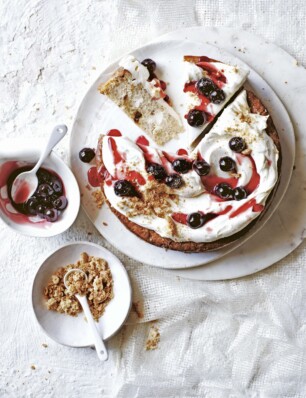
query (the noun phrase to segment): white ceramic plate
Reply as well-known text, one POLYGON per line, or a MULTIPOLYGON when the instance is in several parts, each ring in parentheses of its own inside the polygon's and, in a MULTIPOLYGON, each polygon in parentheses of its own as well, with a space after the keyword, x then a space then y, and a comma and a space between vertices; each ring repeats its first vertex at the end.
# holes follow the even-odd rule
POLYGON ((38 322, 46 334, 55 341, 61 344, 74 347, 85 347, 93 345, 93 341, 91 335, 88 325, 84 318, 84 314, 80 313, 78 317, 73 317, 48 310, 45 304, 45 300, 43 296, 43 290, 50 278, 53 272, 60 267, 75 262, 80 259, 80 253, 85 252, 91 255, 103 258, 107 261, 113 277, 114 287, 114 297, 107 306, 103 315, 97 324, 100 333, 104 340, 108 339, 118 331, 124 322, 130 310, 132 293, 128 275, 124 267, 117 257, 104 248, 94 243, 82 242, 76 242, 61 247, 46 258, 40 267, 35 277, 32 288, 32 304, 35 316, 38 322))
MULTIPOLYGON (((37 223, 21 222, 17 215, 16 222, 0 207, 0 216, 6 224, 17 232, 26 235, 38 237, 49 237, 57 235, 67 230, 74 222, 78 214, 80 206, 80 191, 76 179, 68 166, 52 151, 42 166, 53 171, 61 177, 65 188, 65 194, 68 200, 68 206, 62 213, 57 221, 53 223, 43 221, 37 223)), ((0 157, 0 167, 9 162, 18 162, 20 167, 29 164, 33 164, 37 162, 41 152, 39 148, 42 142, 35 142, 35 148, 32 142, 20 139, 17 140, 9 140, 1 142, 0 157)), ((0 192, 1 198, 6 196, 5 186, 0 192)))
MULTIPOLYGON (((137 59, 152 58, 162 70, 158 71, 160 78, 170 83, 168 89, 170 97, 174 99, 181 96, 181 85, 176 84, 172 76, 178 76, 180 62, 184 54, 205 55, 232 64, 243 66, 250 69, 248 84, 267 106, 276 126, 280 136, 282 147, 291 149, 283 152, 283 162, 281 182, 269 210, 255 226, 251 231, 238 241, 231 244, 220 250, 203 253, 188 254, 164 249, 151 245, 136 236, 123 226, 105 204, 99 211, 92 200, 91 192, 87 188, 87 172, 90 166, 79 161, 78 153, 84 146, 95 147, 100 133, 104 133, 113 128, 119 129, 123 135, 134 137, 145 134, 124 113, 105 97, 98 93, 97 88, 100 83, 106 80, 117 67, 117 62, 108 67, 91 87, 85 96, 78 111, 72 130, 70 145, 70 160, 72 169, 77 177, 82 194, 82 205, 89 217, 101 234, 117 248, 127 255, 139 261, 152 265, 165 268, 187 268, 206 264, 223 256, 242 244, 259 230, 271 216, 280 202, 287 188, 291 175, 294 157, 294 138, 293 129, 288 115, 283 105, 268 84, 254 71, 237 58, 213 46, 197 42, 172 40, 150 44, 137 50, 132 53, 137 59), (281 133, 286 130, 286 134, 281 133)), ((183 145, 178 142, 173 142, 166 146, 168 150, 175 150, 183 145)), ((184 112, 178 107, 178 112, 184 112)))

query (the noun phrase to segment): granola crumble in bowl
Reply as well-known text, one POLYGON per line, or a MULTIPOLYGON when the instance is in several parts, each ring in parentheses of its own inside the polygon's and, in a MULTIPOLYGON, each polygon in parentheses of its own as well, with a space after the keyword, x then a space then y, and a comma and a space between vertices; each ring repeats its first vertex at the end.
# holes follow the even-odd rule
POLYGON ((35 316, 38 322, 46 334, 58 343, 74 347, 84 347, 94 345, 84 314, 78 301, 74 295, 76 292, 87 295, 88 302, 99 331, 104 340, 108 339, 118 331, 124 322, 129 312, 131 304, 131 287, 127 273, 123 265, 112 253, 100 246, 90 242, 76 242, 61 247, 44 260, 35 277, 32 289, 32 303, 35 316), (64 284, 64 274, 74 268, 80 269, 86 273, 86 280, 72 272, 70 276, 68 290, 64 284))

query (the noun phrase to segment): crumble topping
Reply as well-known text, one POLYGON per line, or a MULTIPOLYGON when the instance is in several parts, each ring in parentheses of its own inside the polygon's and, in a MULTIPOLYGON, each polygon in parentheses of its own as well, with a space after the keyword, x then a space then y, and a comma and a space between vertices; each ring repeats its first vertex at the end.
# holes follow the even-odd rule
POLYGON ((176 195, 169 195, 165 190, 164 185, 156 183, 153 180, 150 187, 143 193, 141 197, 136 197, 138 196, 123 199, 119 206, 123 208, 128 207, 129 209, 127 216, 130 217, 134 217, 138 215, 155 215, 159 217, 164 218, 171 212, 172 207, 171 200, 173 201, 178 200, 176 195))
POLYGON ((100 190, 96 190, 91 193, 92 197, 93 197, 98 209, 100 209, 102 206, 105 200, 105 198, 103 192, 99 189, 100 190))
POLYGON ((82 296, 86 295, 86 294, 88 290, 88 286, 86 274, 80 271, 74 271, 70 273, 66 279, 66 283, 67 289, 70 295, 73 295, 78 294, 82 296))
POLYGON ((91 312, 96 322, 103 314, 106 307, 113 297, 113 281, 111 272, 107 263, 104 259, 88 255, 87 253, 81 253, 81 259, 74 264, 70 264, 60 268, 53 274, 44 290, 44 296, 46 300, 47 309, 73 316, 76 316, 83 311, 78 300, 74 294, 80 291, 82 294, 86 295, 91 312), (82 279, 82 273, 78 272, 74 272, 69 275, 67 279, 71 282, 67 289, 64 284, 64 277, 67 271, 77 268, 85 272, 87 276, 87 284, 82 279))

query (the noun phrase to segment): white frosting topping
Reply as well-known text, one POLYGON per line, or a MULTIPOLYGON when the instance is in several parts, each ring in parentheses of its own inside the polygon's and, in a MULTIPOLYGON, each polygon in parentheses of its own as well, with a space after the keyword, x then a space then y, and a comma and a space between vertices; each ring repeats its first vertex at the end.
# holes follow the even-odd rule
MULTIPOLYGON (((210 103, 207 107, 207 112, 214 116, 218 114, 230 99, 242 86, 250 72, 240 67, 235 67, 218 62, 209 62, 209 64, 213 66, 213 68, 222 72, 226 79, 226 83, 223 84, 222 89, 226 96, 225 100, 219 104, 210 103)), ((186 83, 196 81, 203 77, 209 77, 207 72, 195 64, 191 62, 184 61, 184 66, 186 77, 186 83)), ((201 133, 207 126, 210 122, 206 122, 205 124, 199 127, 193 127, 187 124, 189 146, 193 143, 201 133)), ((186 93, 187 101, 187 112, 195 107, 200 105, 201 101, 195 93, 188 92, 186 93)))
MULTIPOLYGON (((113 185, 104 184, 105 195, 113 207, 137 224, 155 231, 161 236, 170 238, 175 241, 211 242, 232 235, 245 227, 260 214, 270 193, 276 184, 278 177, 277 163, 278 159, 278 151, 272 139, 265 133, 267 117, 251 113, 246 99, 246 92, 242 91, 237 97, 223 112, 211 130, 194 150, 188 159, 196 159, 198 154, 210 164, 211 170, 207 177, 227 178, 232 177, 226 172, 222 172, 219 167, 219 159, 224 156, 228 156, 235 160, 237 165, 236 186, 247 186, 257 173, 260 178, 258 186, 245 198, 239 201, 233 200, 224 201, 220 200, 210 193, 209 185, 194 170, 182 175, 185 184, 179 189, 172 189, 163 184, 167 193, 177 195, 177 201, 169 200, 169 215, 176 213, 189 214, 199 211, 205 214, 225 212, 206 223, 202 228, 194 229, 175 221, 177 233, 173 236, 173 231, 166 217, 162 218, 155 215, 146 215, 128 216, 130 210, 129 206, 122 203, 129 203, 127 199, 115 195, 113 185), (229 140, 235 136, 243 138, 247 145, 247 149, 251 152, 249 156, 236 153, 229 148, 229 140), (241 210, 242 205, 247 208, 241 210)), ((146 168, 144 152, 148 152, 151 162, 162 164, 165 168, 168 174, 173 172, 171 161, 167 161, 162 151, 152 147, 140 147, 127 138, 104 136, 102 143, 102 153, 104 165, 109 173, 119 179, 125 178, 126 169, 139 172, 146 182, 136 188, 143 193, 151 184, 146 168), (109 144, 110 138, 114 140, 118 151, 124 161, 115 164, 113 153, 109 144)))

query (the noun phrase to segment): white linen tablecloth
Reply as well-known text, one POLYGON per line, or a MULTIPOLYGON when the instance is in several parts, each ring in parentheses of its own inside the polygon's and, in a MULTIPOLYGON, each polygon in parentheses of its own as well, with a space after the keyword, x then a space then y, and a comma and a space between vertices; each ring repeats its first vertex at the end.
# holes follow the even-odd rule
MULTIPOLYGON (((45 239, 19 236, 0 222, 0 316, 0 397, 147 397, 306 397, 306 339, 305 272, 306 246, 305 242, 292 254, 267 270, 246 278, 222 282, 193 282, 179 278, 165 271, 137 263, 112 248, 97 232, 82 211, 74 226, 61 236, 45 239), (38 267, 47 253, 66 242, 86 239, 101 244, 118 255, 129 271, 134 290, 133 300, 142 302, 144 317, 139 319, 134 310, 121 332, 109 342, 110 360, 101 364, 92 349, 74 349, 61 346, 46 337, 34 320, 30 300, 31 283, 38 267), (150 352, 144 350, 147 335, 152 323, 160 329, 161 339, 158 349, 150 352)), ((196 25, 242 28, 260 35, 284 48, 302 64, 306 66, 305 29, 306 3, 302 0, 183 1, 107 0, 3 0, 0 4, 0 39, 1 51, 0 74, 0 101, 1 139, 25 137, 40 138, 46 137, 52 126, 59 122, 71 124, 79 103, 88 87, 111 60, 169 31, 196 25)), ((68 143, 67 136, 57 151, 66 159, 68 143)))

